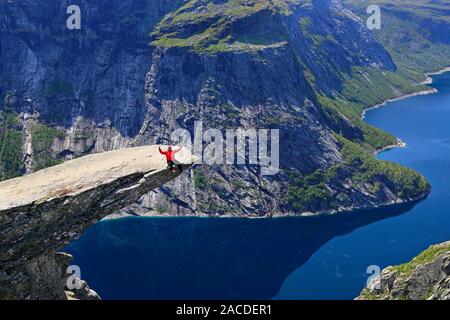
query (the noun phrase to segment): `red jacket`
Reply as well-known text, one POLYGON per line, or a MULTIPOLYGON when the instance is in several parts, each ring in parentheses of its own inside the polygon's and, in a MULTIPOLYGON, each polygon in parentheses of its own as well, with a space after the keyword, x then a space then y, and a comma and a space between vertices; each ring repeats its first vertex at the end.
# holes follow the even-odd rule
POLYGON ((166 161, 174 161, 175 154, 181 150, 181 146, 179 149, 175 150, 172 149, 171 151, 162 151, 160 147, 159 148, 159 152, 166 157, 166 161))

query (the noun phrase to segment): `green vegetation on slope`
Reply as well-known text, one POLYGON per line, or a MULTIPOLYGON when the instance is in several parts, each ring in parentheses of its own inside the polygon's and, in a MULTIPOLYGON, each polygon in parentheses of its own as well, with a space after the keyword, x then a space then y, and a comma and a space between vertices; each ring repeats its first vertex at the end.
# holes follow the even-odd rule
POLYGON ((207 189, 208 185, 207 176, 206 178, 202 170, 200 169, 195 168, 194 170, 193 168, 194 184, 196 189, 205 190, 207 189))
POLYGON ((353 67, 351 76, 343 75, 343 88, 341 92, 337 93, 335 97, 327 97, 324 95, 318 95, 318 101, 323 107, 337 111, 349 119, 362 130, 364 136, 364 140, 359 142, 370 150, 379 150, 397 143, 397 139, 390 134, 369 125, 360 118, 365 109, 380 104, 389 99, 424 90, 430 90, 425 85, 417 84, 402 77, 397 73, 376 69, 372 69, 353 67))
POLYGON ((325 184, 335 177, 336 171, 331 169, 326 171, 319 170, 308 176, 302 177, 294 173, 290 173, 291 184, 289 186, 284 200, 290 205, 301 212, 304 211, 320 211, 329 209, 331 206, 332 194, 325 184))
MULTIPOLYGON (((395 13, 399 10, 413 16, 430 16, 440 22, 447 23, 447 19, 431 9, 423 9, 427 1, 399 1, 403 6, 390 5, 389 1, 377 0, 388 8, 383 11, 383 29, 375 32, 378 38, 390 51, 400 69, 394 73, 374 68, 353 68, 350 74, 339 74, 343 90, 327 95, 316 90, 318 102, 324 109, 337 134, 345 135, 338 130, 344 116, 362 132, 362 137, 351 141, 340 137, 344 162, 326 170, 319 170, 306 177, 291 174, 292 186, 288 189, 286 200, 298 209, 311 208, 317 210, 327 209, 333 205, 334 198, 342 197, 343 202, 346 194, 334 194, 329 185, 338 185, 345 177, 359 184, 370 184, 372 194, 379 192, 380 180, 386 180, 398 197, 405 199, 412 198, 427 191, 429 186, 421 176, 412 171, 393 164, 375 160, 371 152, 396 143, 395 137, 365 123, 361 118, 362 110, 391 98, 427 88, 413 83, 423 78, 421 72, 442 64, 447 56, 448 47, 444 41, 437 43, 419 33, 420 20, 399 19, 395 13)), ((311 3, 311 0, 239 0, 217 1, 191 0, 175 11, 165 16, 152 33, 152 45, 164 47, 183 47, 201 54, 213 54, 229 51, 240 51, 253 52, 272 47, 285 46, 290 40, 287 35, 285 21, 276 20, 292 15, 290 3, 311 3)), ((339 43, 339 37, 325 34, 315 27, 310 17, 301 17, 298 23, 307 41, 307 47, 315 65, 323 65, 331 70, 339 70, 333 67, 334 60, 327 55, 321 60, 319 55, 339 43)), ((63 138, 62 132, 42 124, 36 124, 32 131, 32 143, 34 151, 34 171, 56 164, 51 148, 55 138, 63 138)), ((56 112, 61 99, 73 97, 74 91, 72 84, 62 79, 48 82, 42 91, 42 95, 46 100, 50 122, 62 122, 62 112, 56 112)), ((0 145, 11 146, 0 157, 8 157, 8 164, 12 164, 12 168, 8 167, 9 174, 17 174, 17 161, 21 133, 13 130, 3 130, 2 140, 14 142, 0 145)), ((316 84, 326 80, 319 72, 306 69, 306 53, 301 60, 297 51, 299 63, 309 84, 316 89, 316 84)), ((141 17, 146 10, 129 13, 125 3, 119 11, 122 17, 119 24, 130 25, 133 19, 141 17)), ((212 182, 202 173, 198 172, 194 176, 196 188, 211 189, 212 182)), ((363 10, 359 13, 364 19, 367 6, 375 1, 346 1, 363 10)), ((240 111, 221 105, 230 119, 238 118, 240 111)), ((276 125, 287 119, 272 115, 269 122, 276 125)), ((307 15, 307 10, 298 10, 307 15)), ((82 135, 74 139, 84 139, 82 135)), ((293 121, 302 121, 299 117, 293 121)))
POLYGON ((346 77, 342 93, 343 97, 349 102, 359 108, 360 112, 370 106, 374 106, 384 102, 388 99, 419 91, 425 90, 429 89, 425 86, 420 84, 415 84, 403 78, 398 74, 392 72, 379 70, 380 69, 364 69, 354 67, 352 71, 351 77, 346 77))
MULTIPOLYGON (((288 191, 286 199, 300 207, 316 202, 328 204, 330 196, 326 186, 336 175, 339 170, 353 169, 351 180, 360 183, 370 183, 374 191, 378 191, 376 180, 380 178, 388 180, 397 196, 403 199, 413 198, 427 192, 430 187, 424 178, 415 172, 395 164, 376 160, 360 146, 368 150, 378 150, 396 143, 395 137, 383 131, 368 125, 360 118, 363 111, 368 108, 382 103, 387 100, 423 90, 431 90, 427 86, 418 83, 424 80, 424 73, 450 66, 450 39, 444 35, 450 33, 450 16, 446 15, 449 7, 439 2, 403 0, 394 2, 385 0, 370 1, 346 0, 354 12, 360 15, 363 20, 367 18, 366 11, 368 5, 379 4, 382 9, 382 29, 374 32, 377 38, 389 51, 398 69, 394 72, 363 68, 352 68, 351 75, 342 75, 343 87, 341 91, 330 97, 323 94, 318 94, 318 101, 324 107, 347 117, 363 131, 364 141, 343 141, 342 155, 345 159, 345 164, 331 168, 325 172, 313 173, 322 177, 316 184, 309 183, 309 176, 296 181, 288 191)), ((308 28, 310 23, 301 20, 302 28, 308 28)), ((314 86, 315 79, 309 76, 310 82, 314 86)), ((411 268, 410 263, 400 268, 411 268)))
POLYGON ((367 150, 372 151, 383 149, 383 148, 397 144, 397 139, 392 135, 382 130, 369 125, 361 119, 361 115, 362 111, 361 107, 355 104, 352 104, 345 100, 337 98, 333 99, 332 99, 322 95, 318 96, 318 100, 322 107, 335 111, 349 119, 360 128, 363 134, 363 141, 357 141, 367 149, 367 150))
POLYGON ((423 271, 427 269, 422 267, 433 262, 443 267, 438 256, 442 256, 450 251, 450 244, 447 242, 440 244, 431 246, 410 261, 404 264, 388 267, 386 270, 388 275, 393 275, 383 281, 387 283, 393 283, 394 287, 381 290, 373 291, 366 287, 361 293, 360 297, 367 300, 427 300, 436 293, 442 293, 444 286, 439 286, 446 281, 435 283, 431 279, 429 283, 421 282, 421 286, 417 287, 418 282, 414 279, 421 279, 421 277, 426 276, 423 271), (416 294, 420 291, 420 295, 416 294))
POLYGON ((17 126, 18 121, 16 115, 12 112, 0 112, 0 181, 13 178, 21 175, 22 171, 22 133, 17 126))
POLYGON ((430 90, 430 88, 420 83, 424 78, 424 73, 444 68, 450 65, 450 21, 450 17, 447 13, 449 9, 445 3, 423 0, 401 0, 397 1, 383 0, 344 0, 349 8, 361 17, 364 22, 367 17, 366 9, 370 5, 380 5, 381 9, 382 26, 380 30, 374 30, 375 37, 390 53, 398 69, 394 72, 390 72, 374 69, 353 68, 351 76, 345 76, 343 89, 335 100, 327 105, 335 108, 348 117, 363 130, 365 143, 376 149, 380 149, 395 143, 392 136, 378 129, 369 126, 357 118, 365 108, 380 104, 387 100, 420 91, 430 90))
POLYGON ((450 245, 435 245, 430 247, 421 253, 410 261, 410 262, 395 266, 391 267, 393 270, 398 271, 404 276, 410 276, 413 271, 418 267, 433 261, 439 254, 444 253, 450 251, 450 245))
POLYGON ((401 199, 407 200, 414 199, 428 192, 430 187, 428 183, 424 177, 418 173, 412 170, 392 162, 377 160, 357 144, 344 138, 338 138, 343 146, 341 150, 342 155, 346 164, 355 170, 352 176, 351 180, 361 183, 368 183, 374 185, 381 179, 387 179, 390 189, 401 199))
POLYGON ((363 19, 367 19, 366 9, 370 5, 380 5, 382 26, 380 30, 374 30, 375 36, 388 50, 399 69, 398 74, 405 78, 418 82, 422 81, 424 73, 444 68, 450 65, 450 17, 448 4, 443 2, 424 0, 345 0, 344 2, 358 15, 363 19))
POLYGON ((33 125, 31 132, 33 152, 33 171, 39 170, 48 167, 61 163, 61 161, 54 158, 51 148, 55 138, 64 139, 65 133, 52 127, 39 123, 33 125))
POLYGON ((339 206, 341 202, 345 203, 347 196, 343 193, 333 195, 330 186, 343 184, 347 181, 360 189, 369 189, 371 196, 376 196, 380 191, 381 182, 387 186, 399 198, 403 200, 412 200, 424 195, 429 191, 430 186, 424 177, 418 173, 412 170, 391 162, 377 160, 361 146, 342 137, 336 136, 339 141, 342 145, 341 150, 344 162, 336 165, 326 170, 319 170, 305 177, 301 177, 295 174, 290 173, 291 184, 288 188, 285 199, 288 204, 301 211, 317 211, 328 210, 334 207, 339 206))
POLYGON ((159 24, 151 34, 153 40, 152 45, 166 47, 188 47, 198 53, 211 54, 228 51, 257 51, 272 46, 281 46, 288 40, 284 30, 280 25, 271 23, 274 13, 290 14, 288 1, 282 0, 273 1, 265 0, 229 0, 222 3, 216 3, 208 1, 192 0, 174 12, 166 16, 159 24), (252 25, 251 29, 246 17, 258 15, 259 19, 252 18, 252 25))
MULTIPOLYGON (((412 199, 427 192, 429 186, 423 177, 413 171, 394 164, 376 160, 373 156, 374 151, 397 144, 397 139, 392 135, 365 123, 361 118, 365 109, 382 103, 387 100, 429 88, 417 83, 423 76, 410 55, 402 60, 396 59, 399 68, 394 72, 383 70, 377 67, 353 67, 349 73, 338 74, 341 89, 327 94, 318 90, 317 82, 322 79, 306 66, 306 61, 298 56, 299 64, 303 69, 305 78, 317 94, 317 101, 324 109, 329 121, 336 133, 351 140, 341 138, 343 146, 342 153, 346 152, 345 162, 325 171, 320 170, 306 177, 301 177, 291 172, 292 184, 287 193, 286 200, 297 209, 325 210, 334 205, 335 197, 342 197, 344 203, 346 195, 334 193, 328 186, 339 184, 343 178, 348 178, 359 184, 370 184, 374 197, 380 191, 381 181, 388 184, 390 189, 401 199, 412 199), (344 118, 350 120, 362 134, 358 138, 340 131, 344 118), (359 157, 353 162, 349 157, 352 153, 348 150, 353 150, 359 157)), ((290 40, 280 21, 274 21, 276 14, 291 15, 290 5, 292 1, 248 1, 232 0, 220 2, 193 0, 163 19, 152 34, 153 45, 165 47, 184 47, 199 54, 213 54, 226 51, 254 51, 276 45, 284 45, 290 40)), ((299 18, 300 29, 310 45, 309 50, 319 63, 339 72, 329 59, 319 59, 325 51, 339 42, 332 34, 321 34, 307 15, 299 18)), ((205 187, 203 179, 199 175, 195 182, 200 188, 205 187)), ((275 118, 268 122, 276 125, 285 119, 275 118)), ((398 25, 392 24, 386 35, 392 34, 398 25)), ((365 6, 361 17, 366 20, 365 6)), ((391 50, 392 55, 396 58, 396 52, 391 50)), ((398 56, 403 57, 405 52, 400 52, 398 56)))

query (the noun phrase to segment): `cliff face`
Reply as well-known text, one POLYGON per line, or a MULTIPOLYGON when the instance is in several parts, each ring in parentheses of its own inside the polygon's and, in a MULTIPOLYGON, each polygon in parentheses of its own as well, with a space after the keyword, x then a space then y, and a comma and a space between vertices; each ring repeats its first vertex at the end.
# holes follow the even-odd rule
POLYGON ((3 171, 13 171, 12 176, 37 169, 84 154, 106 151, 127 146, 160 143, 175 129, 181 127, 192 131, 195 120, 202 120, 205 128, 280 128, 281 154, 279 175, 262 177, 258 168, 250 166, 203 166, 196 169, 192 178, 184 177, 142 198, 130 209, 132 213, 148 213, 259 216, 285 215, 373 206, 415 199, 429 191, 422 177, 406 172, 417 192, 403 193, 393 174, 373 174, 364 181, 355 180, 360 168, 341 155, 345 140, 350 140, 371 150, 395 143, 395 139, 361 124, 358 108, 341 95, 344 91, 359 94, 359 89, 346 89, 346 82, 356 74, 367 80, 372 72, 389 73, 397 70, 390 56, 354 14, 344 8, 339 1, 324 0, 278 1, 113 1, 79 2, 82 12, 82 30, 71 31, 66 28, 66 7, 58 1, 28 1, 0 2, 0 71, 0 92, 5 101, 3 109, 11 111, 3 118, 14 117, 14 125, 0 127, 0 133, 12 141, 22 141, 22 148, 0 156, 9 164, 3 171), (342 99, 344 106, 335 106, 329 99, 342 99))
MULTIPOLYGON (((86 156, 25 176, 5 181, 0 184, 0 299, 61 299, 66 296, 63 290, 64 280, 69 276, 65 272, 69 259, 66 255, 55 254, 55 251, 61 248, 80 235, 82 231, 104 217, 130 205, 145 193, 157 188, 178 176, 179 172, 167 171, 164 157, 157 151, 157 146, 149 147, 130 148, 86 156)), ((186 169, 192 164, 191 155, 187 150, 183 150, 178 158, 186 169)), ((83 292, 74 292, 75 297, 83 292)), ((94 294, 86 290, 88 295, 94 294)))
POLYGON ((83 21, 81 30, 70 31, 66 26, 67 4, 60 1, 2 1, 0 5, 1 51, 0 68, 2 75, 0 82, 2 94, 10 90, 15 92, 17 98, 14 105, 15 111, 37 114, 44 122, 74 130, 68 134, 74 141, 67 140, 65 145, 60 147, 78 154, 91 148, 97 152, 114 149, 125 145, 127 139, 137 134, 142 123, 146 110, 143 99, 145 77, 150 67, 151 49, 148 45, 148 34, 163 15, 177 7, 182 1, 155 0, 150 2, 142 1, 78 1, 83 21))
POLYGON ((361 294, 357 299, 362 300, 450 300, 450 242, 446 242, 429 248, 411 261, 402 265, 387 268, 383 270, 380 278, 373 281, 361 294))
MULTIPOLYGON (((195 2, 165 17, 158 25, 152 35, 154 46, 152 67, 147 76, 146 99, 149 112, 139 137, 142 141, 161 134, 161 124, 170 131, 180 126, 193 129, 194 121, 201 119, 205 127, 221 129, 232 127, 255 128, 278 128, 281 132, 282 149, 280 161, 281 167, 286 171, 273 178, 263 178, 255 168, 242 166, 203 168, 200 173, 208 183, 196 187, 197 204, 188 203, 188 208, 181 208, 166 201, 168 192, 142 200, 143 204, 162 203, 170 213, 192 213, 256 215, 288 214, 294 210, 283 201, 288 181, 287 171, 291 169, 303 176, 320 169, 326 169, 343 161, 339 150, 340 146, 332 133, 339 131, 354 139, 362 138, 362 131, 342 115, 337 117, 337 124, 332 122, 316 100, 315 90, 338 90, 342 82, 340 76, 342 72, 350 73, 353 66, 373 66, 388 70, 395 69, 386 51, 374 41, 358 20, 338 3, 322 1, 302 1, 296 5, 286 2, 282 8, 269 1, 251 2, 239 12, 234 1, 213 3, 209 8, 201 2, 195 2), (311 84, 304 75, 309 73, 321 80, 311 84), (353 46, 359 46, 356 54, 353 46)), ((304 211, 327 209, 313 205, 304 211)), ((342 206, 352 205, 350 200, 342 206)))

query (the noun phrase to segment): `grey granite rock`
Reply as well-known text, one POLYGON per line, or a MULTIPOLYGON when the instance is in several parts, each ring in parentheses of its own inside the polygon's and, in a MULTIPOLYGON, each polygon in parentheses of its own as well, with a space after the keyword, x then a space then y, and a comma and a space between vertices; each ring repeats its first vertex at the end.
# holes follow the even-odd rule
MULTIPOLYGON (((0 183, 0 299, 66 299, 63 285, 70 256, 55 252, 77 237, 87 228, 104 217, 133 203, 148 191, 157 188, 178 176, 179 172, 173 172, 167 169, 164 158, 158 151, 157 146, 124 149, 81 157, 50 168, 45 169, 29 175, 5 181, 0 183)), ((81 288, 72 292, 69 297, 93 299, 97 296, 83 281, 81 288)), ((178 159, 186 170, 195 160, 187 150, 181 150, 178 159)))
POLYGON ((381 275, 377 281, 381 286, 370 285, 360 293, 362 294, 356 299, 361 300, 446 300, 450 299, 450 285, 450 242, 446 242, 438 245, 432 246, 409 262, 405 264, 397 266, 389 267, 383 270, 381 275))
MULTIPOLYGON (((195 188, 195 173, 178 178, 163 188, 150 192, 126 211, 132 214, 144 214, 257 216, 291 215, 304 213, 283 201, 289 183, 288 172, 293 171, 302 177, 318 169, 326 169, 343 161, 334 134, 339 133, 350 139, 362 139, 363 134, 357 126, 340 113, 331 121, 316 99, 316 93, 320 90, 331 95, 342 89, 342 74, 350 74, 353 67, 392 71, 396 68, 388 54, 356 16, 341 5, 340 1, 286 1, 286 9, 262 0, 261 7, 248 15, 229 15, 230 27, 224 29, 223 38, 229 33, 267 38, 269 43, 237 45, 231 49, 209 54, 186 47, 149 45, 151 32, 169 33, 175 31, 188 37, 205 27, 204 22, 174 22, 170 20, 185 1, 80 1, 83 22, 81 30, 70 31, 65 26, 67 17, 65 3, 54 0, 46 2, 27 0, 0 3, 0 47, 0 93, 13 92, 7 105, 23 115, 23 150, 24 172, 32 172, 34 155, 30 142, 30 128, 35 121, 41 121, 65 131, 66 137, 53 142, 52 153, 56 158, 64 160, 90 153, 96 153, 125 147, 160 143, 176 128, 186 128, 192 132, 194 120, 202 120, 206 128, 276 128, 282 131, 281 172, 273 177, 260 176, 257 168, 248 165, 203 167, 196 172, 215 184, 207 189, 195 188), (319 79, 314 85, 305 76, 306 72, 319 79), (313 35, 327 36, 327 40, 315 39, 313 35), (299 21, 309 21, 307 30, 299 21)), ((368 192, 370 187, 353 183, 343 171, 339 180, 327 186, 334 200, 331 204, 314 203, 302 211, 317 213, 336 210, 378 206, 399 201, 387 183, 380 179, 381 191, 375 195, 368 192)), ((187 10, 198 14, 205 9, 201 1, 187 6, 187 10)))

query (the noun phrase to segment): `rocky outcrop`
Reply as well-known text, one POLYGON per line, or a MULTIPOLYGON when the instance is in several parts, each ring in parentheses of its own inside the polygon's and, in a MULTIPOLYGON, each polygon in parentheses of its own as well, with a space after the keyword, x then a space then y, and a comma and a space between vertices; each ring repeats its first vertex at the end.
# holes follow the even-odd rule
POLYGON ((274 177, 264 177, 259 174, 258 169, 250 166, 204 166, 193 172, 198 180, 206 181, 195 186, 193 195, 187 196, 186 188, 180 189, 193 181, 174 182, 157 193, 145 196, 135 207, 135 214, 158 214, 158 207, 173 215, 211 215, 260 216, 289 215, 376 206, 401 201, 387 179, 380 178, 375 184, 359 185, 352 180, 352 171, 340 170, 340 177, 325 187, 334 203, 327 203, 321 199, 296 208, 286 201, 287 187, 293 183, 290 174, 306 176, 317 170, 326 170, 344 161, 340 152, 341 146, 335 137, 335 132, 354 140, 364 140, 364 134, 358 126, 341 114, 336 114, 334 123, 316 98, 316 93, 320 91, 331 93, 342 90, 343 74, 351 74, 353 66, 394 72, 396 68, 387 52, 373 39, 371 34, 353 14, 341 6, 339 1, 317 1, 294 3, 286 0, 276 4, 270 1, 251 1, 239 11, 233 1, 213 2, 208 6, 201 2, 193 2, 163 18, 152 34, 154 48, 151 67, 146 80, 146 102, 148 112, 141 130, 135 141, 145 141, 180 127, 187 128, 192 132, 195 120, 202 120, 205 128, 280 128, 283 151, 280 160, 282 171, 274 177), (171 201, 174 194, 183 201, 183 205, 171 201), (379 185, 381 192, 373 192, 379 185), (230 39, 221 42, 217 39, 230 39))
MULTIPOLYGON (((0 183, 0 299, 64 299, 65 295, 62 284, 67 276, 66 271, 69 257, 54 253, 80 235, 85 229, 106 216, 130 205, 146 193, 161 186, 179 175, 178 169, 175 173, 166 169, 165 159, 158 151, 156 146, 132 148, 85 156, 26 176, 5 181, 0 183)), ((85 283, 81 283, 80 288, 68 295, 72 298, 81 297, 95 298, 95 293, 90 290, 85 283)), ((184 149, 177 155, 184 168, 188 168, 192 162, 191 153, 184 149)))
POLYGON ((450 242, 432 246, 411 261, 402 265, 390 267, 383 270, 381 276, 373 279, 367 288, 363 290, 357 300, 450 300, 450 242))
POLYGON ((317 170, 327 170, 343 161, 335 134, 363 143, 366 135, 358 125, 341 113, 327 109, 316 99, 319 93, 333 95, 343 89, 344 78, 350 77, 354 67, 387 72, 397 69, 387 51, 376 41, 361 21, 338 1, 321 0, 307 1, 153 1, 80 1, 83 27, 79 30, 67 30, 66 3, 54 0, 44 3, 36 0, 0 2, 0 71, 0 97, 10 97, 8 108, 17 113, 23 124, 15 129, 22 134, 22 169, 15 172, 31 172, 39 161, 33 142, 33 124, 43 122, 65 133, 53 140, 48 155, 60 162, 88 153, 95 153, 132 146, 160 143, 176 128, 185 128, 192 132, 195 120, 202 120, 206 129, 249 128, 280 128, 283 152, 280 159, 281 172, 274 177, 263 177, 253 166, 204 166, 196 170, 193 177, 183 177, 140 199, 129 211, 136 214, 210 215, 265 216, 298 214, 309 211, 318 213, 325 210, 381 205, 398 201, 399 197, 384 179, 365 186, 352 183, 349 173, 326 186, 331 198, 340 200, 328 204, 318 199, 298 208, 284 201, 288 186, 292 183, 290 172, 303 177, 317 170), (194 185, 199 180, 207 181, 205 185, 194 185))

